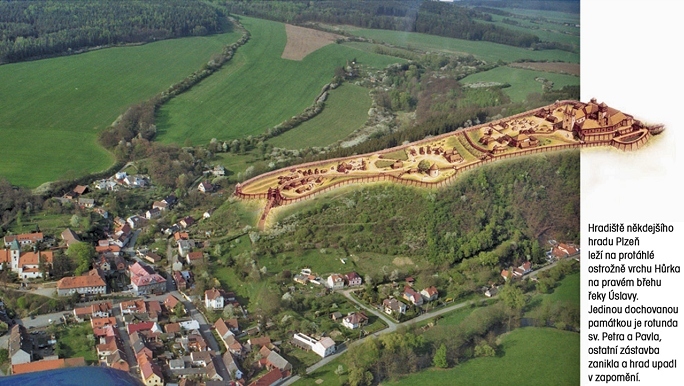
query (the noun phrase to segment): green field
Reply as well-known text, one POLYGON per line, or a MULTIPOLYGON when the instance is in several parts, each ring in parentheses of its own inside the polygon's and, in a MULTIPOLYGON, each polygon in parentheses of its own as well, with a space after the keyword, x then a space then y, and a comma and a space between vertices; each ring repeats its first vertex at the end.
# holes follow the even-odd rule
POLYGON ((500 349, 504 354, 497 357, 473 359, 449 369, 442 370, 432 369, 411 375, 396 382, 383 383, 389 385, 413 385, 417 384, 436 385, 538 385, 542 386, 555 385, 579 385, 580 369, 579 363, 580 349, 580 335, 576 333, 547 328, 535 328, 529 327, 515 330, 502 337, 500 349))
POLYGON ((502 90, 515 102, 524 101, 529 93, 542 93, 542 83, 535 81, 535 77, 541 77, 554 82, 554 89, 559 89, 567 85, 579 85, 580 78, 576 76, 523 69, 503 66, 504 67, 497 67, 491 70, 470 75, 460 80, 464 84, 483 82, 493 82, 508 83, 512 86, 502 90))
POLYGON ((240 19, 251 34, 251 40, 239 49, 233 60, 216 73, 187 92, 172 100, 160 109, 158 116, 158 140, 167 143, 183 143, 188 139, 194 144, 209 142, 211 138, 226 140, 261 134, 267 129, 299 113, 312 104, 323 86, 333 78, 335 68, 345 65, 346 61, 355 58, 360 65, 382 68, 399 60, 395 58, 366 52, 335 44, 328 45, 308 55, 301 61, 280 59, 287 40, 283 23, 244 17, 240 19))
POLYGON ((579 32, 579 28, 572 26, 568 26, 550 23, 546 22, 523 20, 506 16, 492 15, 493 22, 481 22, 488 24, 494 24, 500 27, 522 32, 532 33, 537 36, 543 41, 556 42, 575 45, 579 50, 579 43, 580 37, 579 32), (513 25, 505 23, 501 20, 505 18, 517 21, 520 25, 513 25))
POLYGON ((365 29, 345 26, 341 28, 354 35, 369 38, 402 47, 424 50, 435 50, 461 54, 470 54, 489 62, 494 62, 501 60, 508 62, 524 59, 529 59, 541 61, 546 60, 551 61, 555 60, 573 63, 579 63, 579 54, 556 50, 533 51, 529 49, 516 47, 482 41, 471 41, 437 36, 418 33, 385 30, 365 29))
POLYGON ((284 133, 267 141, 277 147, 296 149, 317 146, 326 146, 345 138, 355 130, 361 128, 368 118, 367 112, 371 105, 371 100, 368 89, 357 85, 347 83, 330 92, 323 111, 319 115, 284 133))
POLYGON ((168 40, 140 46, 109 48, 76 55, 0 66, 0 107, 0 132, 4 138, 0 145, 0 175, 15 184, 32 187, 48 181, 73 177, 105 169, 113 163, 114 157, 97 143, 97 133, 109 125, 130 105, 145 100, 195 71, 226 44, 237 40, 239 33, 228 33, 219 35, 168 40))

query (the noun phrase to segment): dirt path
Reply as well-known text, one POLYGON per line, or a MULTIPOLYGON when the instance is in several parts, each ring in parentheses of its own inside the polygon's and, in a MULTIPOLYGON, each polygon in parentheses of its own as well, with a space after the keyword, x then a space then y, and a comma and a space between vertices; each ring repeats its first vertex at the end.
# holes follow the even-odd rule
POLYGON ((335 42, 341 36, 326 32, 286 24, 287 43, 280 58, 300 61, 309 54, 327 45, 335 42))

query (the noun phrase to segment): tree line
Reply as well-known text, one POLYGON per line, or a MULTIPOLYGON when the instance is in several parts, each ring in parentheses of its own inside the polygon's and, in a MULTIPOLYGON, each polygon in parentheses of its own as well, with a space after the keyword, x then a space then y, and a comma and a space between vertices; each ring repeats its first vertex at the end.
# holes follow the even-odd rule
POLYGON ((491 20, 491 15, 469 8, 433 1, 397 1, 387 0, 362 2, 350 0, 340 0, 338 1, 263 1, 253 2, 229 1, 226 6, 231 13, 246 15, 297 24, 309 22, 317 22, 333 24, 346 24, 366 28, 416 32, 462 39, 487 41, 519 47, 531 47, 540 42, 539 37, 531 33, 513 30, 477 21, 478 19, 484 21, 491 20))
POLYGON ((155 41, 155 40, 188 36, 198 36, 220 32, 227 27, 222 13, 219 9, 197 0, 106 1, 102 0, 83 1, 63 0, 48 1, 42 0, 10 0, 0 2, 0 63, 14 62, 67 53, 71 53, 98 46, 155 41))

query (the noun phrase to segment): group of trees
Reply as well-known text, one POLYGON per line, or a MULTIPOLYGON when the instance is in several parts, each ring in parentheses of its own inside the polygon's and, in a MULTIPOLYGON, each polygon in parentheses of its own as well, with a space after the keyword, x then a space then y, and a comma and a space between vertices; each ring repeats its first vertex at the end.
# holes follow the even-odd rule
POLYGON ((342 197, 309 206, 297 215, 281 220, 282 228, 291 229, 276 236, 259 239, 256 249, 266 254, 299 248, 308 249, 318 245, 325 247, 345 247, 353 250, 392 254, 427 256, 436 266, 445 263, 452 265, 464 259, 477 257, 479 265, 492 266, 520 263, 522 258, 543 259, 543 252, 537 240, 542 234, 562 240, 577 240, 579 224, 579 156, 577 151, 508 161, 505 166, 488 167, 466 174, 454 185, 440 190, 427 197, 419 190, 396 186, 358 189, 342 197))
POLYGON ((0 63, 13 62, 59 54, 74 52, 87 48, 106 45, 152 41, 162 39, 196 35, 205 35, 221 31, 225 25, 221 12, 216 8, 196 0, 107 1, 97 0, 84 2, 63 0, 12 0, 0 2, 0 63))
POLYGON ((491 20, 491 15, 470 8, 430 1, 398 1, 390 0, 362 2, 352 0, 334 1, 298 1, 263 1, 253 2, 229 1, 227 5, 230 12, 292 23, 319 22, 331 24, 346 24, 364 28, 383 29, 423 33, 470 40, 481 40, 521 47, 531 47, 540 41, 539 37, 530 33, 509 29, 482 22, 477 20, 491 20))

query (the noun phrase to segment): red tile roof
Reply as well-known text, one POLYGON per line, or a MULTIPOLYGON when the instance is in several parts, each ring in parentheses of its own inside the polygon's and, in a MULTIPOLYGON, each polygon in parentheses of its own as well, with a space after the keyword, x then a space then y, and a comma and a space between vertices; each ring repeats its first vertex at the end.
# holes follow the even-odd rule
POLYGON ((48 360, 42 360, 34 362, 12 365, 12 373, 16 375, 26 373, 50 370, 68 367, 77 367, 86 365, 85 361, 83 357, 79 357, 77 358, 72 358, 48 360))

